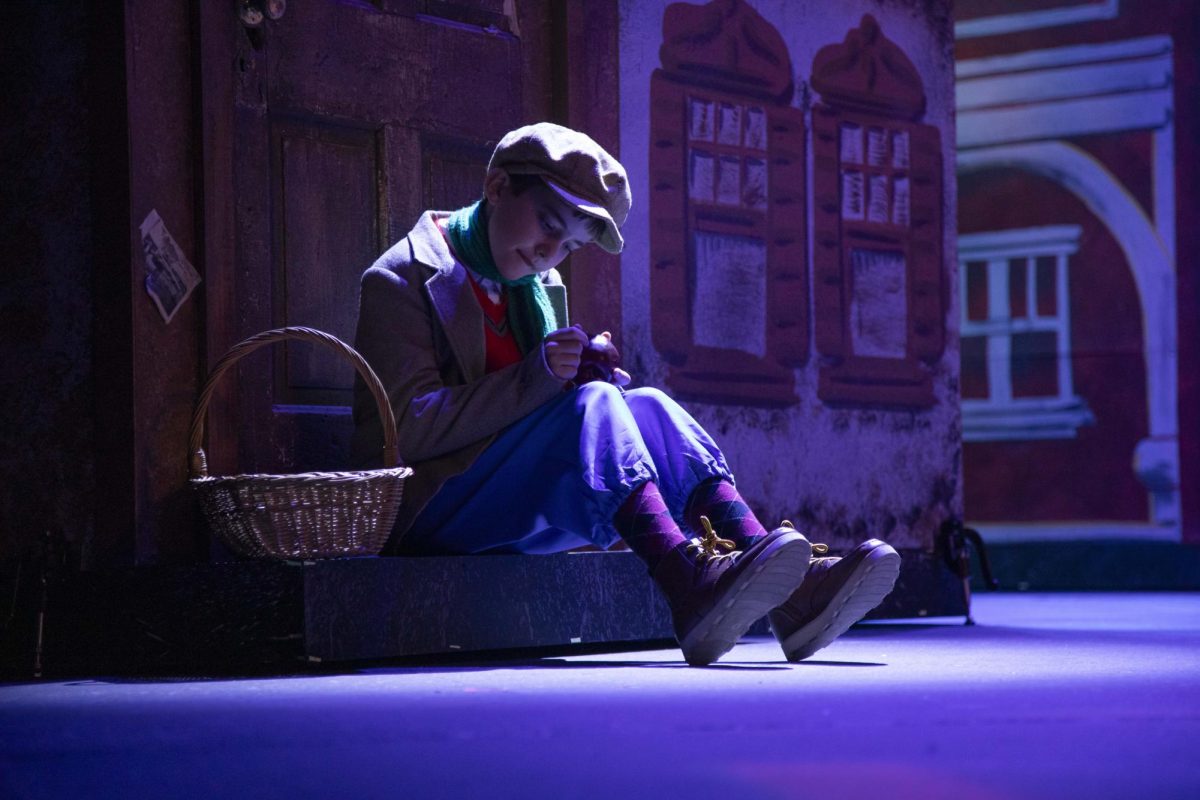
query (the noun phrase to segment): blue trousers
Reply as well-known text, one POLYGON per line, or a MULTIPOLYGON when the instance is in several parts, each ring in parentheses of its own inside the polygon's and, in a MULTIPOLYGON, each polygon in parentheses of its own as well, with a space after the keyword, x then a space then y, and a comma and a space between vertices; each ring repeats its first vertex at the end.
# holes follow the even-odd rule
POLYGON ((588 545, 609 548, 619 537, 611 522, 616 511, 638 485, 654 480, 675 520, 681 524, 684 507, 697 484, 713 476, 733 481, 722 452, 703 428, 681 407, 658 389, 641 388, 624 393, 608 383, 592 382, 563 394, 503 431, 467 471, 449 480, 424 508, 399 544, 400 553, 411 554, 551 553, 588 545))

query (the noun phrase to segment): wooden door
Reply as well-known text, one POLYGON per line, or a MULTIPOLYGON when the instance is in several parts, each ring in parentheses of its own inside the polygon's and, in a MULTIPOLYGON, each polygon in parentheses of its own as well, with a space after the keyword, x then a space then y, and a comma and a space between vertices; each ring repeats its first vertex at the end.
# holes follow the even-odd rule
MULTIPOLYGON (((360 275, 383 250, 406 233, 424 208, 457 208, 480 196, 485 164, 499 135, 529 121, 552 118, 549 2, 522 2, 517 13, 503 0, 312 0, 288 5, 282 17, 248 29, 226 3, 201 3, 208 344, 210 365, 233 342, 264 329, 306 324, 353 342, 360 275)), ((286 472, 345 467, 353 370, 333 355, 298 342, 244 359, 235 386, 227 387, 210 415, 210 444, 215 472, 246 471, 286 472)))

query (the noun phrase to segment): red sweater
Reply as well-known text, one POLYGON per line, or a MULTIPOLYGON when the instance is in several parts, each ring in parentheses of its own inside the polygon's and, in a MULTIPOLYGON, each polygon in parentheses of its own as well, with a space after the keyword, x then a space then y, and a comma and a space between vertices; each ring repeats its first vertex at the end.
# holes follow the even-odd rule
POLYGON ((485 372, 490 373, 521 361, 522 355, 507 319, 508 297, 507 288, 503 288, 498 303, 493 303, 486 291, 476 280, 468 269, 467 274, 476 298, 483 312, 486 354, 485 359, 485 372))

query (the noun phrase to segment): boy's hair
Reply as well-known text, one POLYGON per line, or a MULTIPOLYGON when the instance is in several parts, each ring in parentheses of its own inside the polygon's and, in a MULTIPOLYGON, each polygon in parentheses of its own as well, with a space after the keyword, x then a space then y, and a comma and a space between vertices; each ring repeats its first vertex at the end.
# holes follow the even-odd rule
MULTIPOLYGON (((516 174, 508 173, 512 192, 514 196, 519 196, 533 188, 540 185, 544 186, 545 182, 540 176, 532 174, 516 174)), ((573 209, 575 215, 588 223, 588 229, 594 239, 598 239, 604 232, 606 227, 603 221, 598 218, 573 209)))
POLYGON ((516 174, 508 173, 509 175, 511 189, 514 196, 519 196, 535 186, 544 185, 544 181, 539 176, 531 174, 516 174))

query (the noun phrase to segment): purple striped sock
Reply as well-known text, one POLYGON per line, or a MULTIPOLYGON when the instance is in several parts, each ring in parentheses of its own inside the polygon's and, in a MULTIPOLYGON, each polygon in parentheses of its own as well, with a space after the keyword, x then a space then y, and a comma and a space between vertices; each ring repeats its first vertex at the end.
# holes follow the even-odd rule
POLYGON ((614 515, 613 524, 622 538, 645 563, 652 573, 661 558, 686 540, 667 508, 656 485, 652 482, 646 482, 634 490, 614 515))
POLYGON ((690 497, 684 513, 685 520, 694 531, 701 532, 700 516, 707 516, 719 536, 733 540, 739 549, 745 549, 750 540, 764 535, 766 531, 731 483, 719 478, 710 478, 697 486, 690 497))

